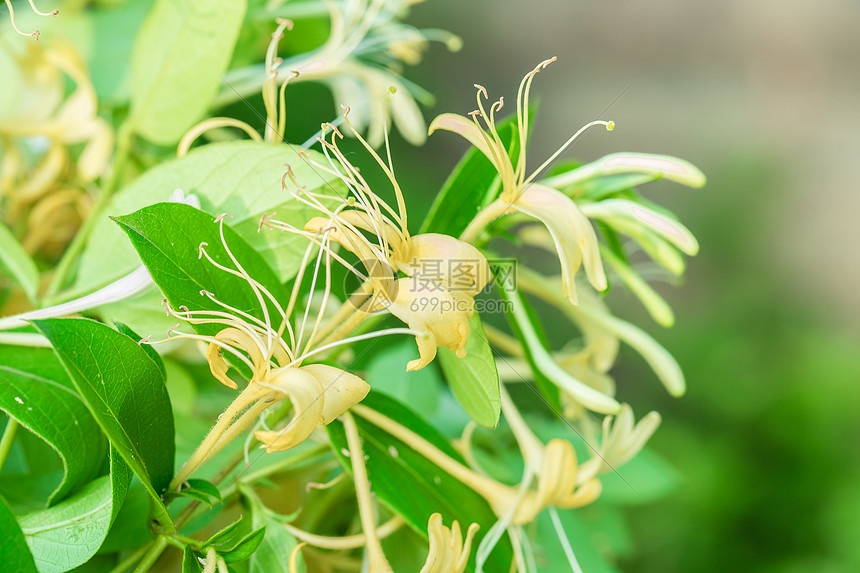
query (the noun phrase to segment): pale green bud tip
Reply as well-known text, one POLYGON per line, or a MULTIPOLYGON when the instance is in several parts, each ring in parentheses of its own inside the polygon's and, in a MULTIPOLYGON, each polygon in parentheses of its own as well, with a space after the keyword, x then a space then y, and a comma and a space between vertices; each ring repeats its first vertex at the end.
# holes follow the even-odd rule
POLYGON ((455 35, 451 35, 445 42, 447 49, 451 52, 456 53, 460 51, 463 46, 463 42, 460 37, 455 35))
POLYGON ((606 124, 606 127, 607 131, 613 131, 615 127, 615 122, 611 120, 606 124))

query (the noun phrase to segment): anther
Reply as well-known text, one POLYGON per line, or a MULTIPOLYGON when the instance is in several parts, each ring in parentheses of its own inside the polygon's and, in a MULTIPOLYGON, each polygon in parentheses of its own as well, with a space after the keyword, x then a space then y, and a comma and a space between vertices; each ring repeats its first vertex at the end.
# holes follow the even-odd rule
POLYGON ((233 216, 228 213, 225 212, 217 216, 214 221, 216 223, 220 223, 222 222, 224 218, 233 218, 233 216))
POLYGON ((474 87, 480 91, 485 99, 488 99, 488 93, 485 87, 482 86, 478 84, 474 84, 474 87))
POLYGON ((202 259, 204 255, 204 247, 205 247, 209 246, 207 242, 201 242, 199 246, 198 253, 198 259, 202 259))
POLYGON ((280 25, 285 27, 286 31, 287 30, 291 32, 294 26, 294 22, 292 20, 288 19, 280 18, 276 18, 276 23, 280 25))
POLYGON ((151 338, 152 335, 149 335, 143 338, 138 341, 138 345, 142 345, 148 343, 148 342, 151 338))

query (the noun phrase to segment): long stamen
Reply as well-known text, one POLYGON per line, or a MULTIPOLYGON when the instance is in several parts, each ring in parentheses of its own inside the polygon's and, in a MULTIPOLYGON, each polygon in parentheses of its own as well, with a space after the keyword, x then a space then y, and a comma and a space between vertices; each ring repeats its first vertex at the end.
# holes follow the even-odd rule
MULTIPOLYGON (((324 251, 324 249, 320 249, 317 256, 311 280, 308 302, 305 309, 300 328, 299 328, 296 345, 297 349, 301 346, 304 332, 312 301, 311 298, 316 289, 316 284, 318 277, 324 251)), ((329 232, 327 229, 323 234, 323 240, 324 242, 328 240, 329 232)))
POLYGON ((517 116, 519 139, 520 146, 515 174, 516 180, 520 182, 525 175, 526 164, 526 153, 529 124, 528 103, 531 84, 536 74, 558 59, 554 57, 540 63, 530 72, 523 78, 518 89, 517 100, 517 116))
POLYGON ((539 167, 523 182, 522 186, 528 185, 556 160, 578 137, 588 129, 596 125, 602 125, 606 127, 607 131, 612 131, 615 126, 613 121, 596 120, 587 124, 581 128, 572 136, 551 156, 539 167))
POLYGON ((205 133, 214 129, 229 127, 241 129, 254 141, 260 142, 264 140, 257 131, 246 122, 232 118, 222 117, 216 118, 210 118, 197 124, 184 134, 177 147, 177 157, 183 157, 187 154, 195 140, 205 133))
POLYGON ((344 115, 345 122, 355 136, 380 166, 388 178, 394 190, 400 215, 401 230, 405 240, 408 237, 405 200, 399 184, 394 177, 393 172, 388 169, 384 162, 367 142, 354 128, 349 121, 346 112, 344 115))
POLYGON ((298 357, 286 366, 293 366, 300 363, 311 356, 316 355, 334 348, 360 341, 384 336, 402 334, 416 336, 424 336, 425 333, 406 328, 392 328, 359 335, 342 339, 319 347, 298 357))
POLYGON ((219 231, 221 240, 225 250, 237 269, 248 282, 258 300, 264 319, 267 329, 267 346, 268 350, 267 357, 271 357, 273 350, 273 333, 270 319, 268 306, 256 283, 244 269, 232 253, 227 245, 224 233, 224 215, 221 215, 216 221, 219 225, 219 231))

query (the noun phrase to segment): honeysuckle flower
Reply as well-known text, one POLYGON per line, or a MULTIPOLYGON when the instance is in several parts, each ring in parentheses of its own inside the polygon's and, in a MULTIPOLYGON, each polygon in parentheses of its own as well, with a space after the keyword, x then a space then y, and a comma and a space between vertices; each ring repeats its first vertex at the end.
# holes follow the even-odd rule
MULTIPOLYGON (((224 219, 227 215, 217 217, 222 245, 232 264, 230 268, 217 262, 208 254, 206 242, 201 244, 199 255, 221 270, 243 279, 251 289, 259 304, 259 318, 220 301, 213 293, 201 290, 201 294, 221 310, 190 310, 184 306, 174 310, 168 303, 166 312, 189 324, 216 326, 219 330, 213 335, 179 331, 177 326, 169 330, 167 339, 154 342, 145 339, 141 342, 155 344, 180 339, 198 340, 207 344, 206 357, 213 375, 226 386, 235 389, 239 386, 227 373, 235 364, 242 363, 247 370, 238 369, 239 375, 247 379, 247 385, 227 409, 190 459, 173 480, 171 487, 177 487, 201 465, 272 405, 286 399, 292 403, 292 417, 285 427, 259 430, 254 434, 268 453, 293 448, 308 438, 315 429, 329 423, 365 397, 370 388, 364 380, 337 367, 318 364, 302 364, 311 357, 334 347, 362 339, 389 334, 416 334, 410 329, 391 329, 320 345, 316 343, 325 304, 321 305, 317 318, 310 321, 306 312, 297 331, 292 328, 290 320, 304 276, 305 257, 286 308, 262 285, 250 276, 231 252, 224 235, 224 219), (226 360, 225 353, 232 355, 232 363, 226 360)), ((312 284, 316 284, 322 261, 326 266, 325 293, 331 289, 330 281, 328 236, 322 236, 322 247, 314 269, 312 284)), ((316 245, 310 243, 308 253, 316 245)))
POLYGON ((467 566, 471 550, 471 544, 475 534, 479 528, 479 524, 473 523, 468 528, 464 541, 458 521, 453 521, 450 528, 444 526, 441 514, 435 513, 428 520, 429 551, 427 559, 419 573, 462 573, 467 566))
POLYGON ((635 173, 652 176, 654 178, 663 178, 695 188, 703 187, 706 182, 706 177, 701 171, 689 162, 671 156, 639 153, 613 153, 593 162, 566 172, 543 180, 544 184, 559 189, 571 189, 576 196, 576 186, 593 178, 612 175, 635 173))
MULTIPOLYGON (((154 284, 147 269, 142 265, 129 274, 96 291, 78 298, 48 307, 34 310, 11 316, 0 318, 0 331, 26 326, 29 321, 47 318, 66 316, 79 313, 112 303, 132 298, 151 288, 154 284)), ((177 189, 171 194, 170 201, 184 203, 199 208, 200 204, 197 196, 193 194, 185 195, 181 189, 177 189)))
POLYGON ((518 270, 518 281, 520 288, 537 296, 560 310, 569 318, 582 328, 595 328, 598 332, 607 333, 630 346, 642 356, 672 396, 680 396, 684 394, 686 385, 684 376, 677 362, 670 353, 645 332, 634 325, 610 314, 606 306, 595 296, 583 297, 583 302, 579 305, 571 305, 555 292, 551 285, 553 281, 539 275, 527 268, 521 266, 518 270))
MULTIPOLYGON (((458 51, 462 44, 459 38, 443 30, 419 30, 400 21, 414 0, 356 0, 347 2, 325 2, 331 23, 329 36, 318 49, 286 59, 276 70, 274 80, 278 83, 294 75, 294 81, 311 81, 322 82, 330 87, 336 104, 350 105, 355 111, 353 122, 359 131, 369 130, 366 138, 375 146, 381 145, 391 118, 406 141, 418 145, 426 140, 425 122, 415 99, 429 102, 433 100, 427 93, 402 78, 399 69, 402 64, 413 65, 419 62, 429 41, 441 41, 452 51, 458 51)), ((257 66, 228 72, 226 79, 233 89, 224 90, 215 103, 219 105, 254 92, 271 74, 272 66, 268 64, 264 67, 257 66)), ((289 15, 289 5, 285 5, 282 13, 289 15)))
POLYGON ((331 128, 331 139, 319 138, 330 165, 323 165, 311 160, 316 167, 338 177, 354 195, 334 210, 325 206, 324 197, 308 192, 297 185, 294 197, 320 211, 324 216, 314 217, 300 230, 273 219, 266 220, 266 226, 314 236, 326 236, 358 257, 366 272, 357 274, 373 289, 367 310, 371 312, 384 308, 408 324, 410 329, 422 333, 416 337, 420 358, 406 365, 409 370, 421 369, 435 358, 437 346, 445 346, 463 357, 469 334, 469 318, 473 312, 473 297, 485 287, 490 277, 489 265, 481 252, 473 246, 450 236, 433 233, 411 235, 408 230, 405 200, 391 164, 386 164, 360 134, 352 128, 347 111, 344 116, 345 123, 364 146, 384 172, 393 188, 398 203, 395 210, 373 191, 354 165, 350 163, 337 146, 338 137, 342 137, 337 128, 331 128), (407 276, 397 279, 398 272, 407 276))
MULTIPOLYGON (((623 282, 632 293, 637 296, 656 322, 664 327, 671 327, 674 323, 674 314, 668 304, 627 262, 623 260, 605 245, 601 243, 600 248, 601 257, 607 265, 623 282)), ((544 227, 533 224, 520 226, 516 234, 518 240, 523 244, 542 248, 548 251, 554 251, 554 244, 551 237, 544 227)), ((615 353, 607 356, 606 365, 611 366, 615 359, 615 353)), ((651 238, 650 232, 646 230, 640 230, 639 235, 651 238)), ((617 352, 617 338, 608 337, 616 342, 615 347, 617 352)))
POLYGON ((102 175, 106 168, 112 151, 114 136, 110 124, 98 116, 96 94, 81 56, 69 45, 57 44, 47 47, 30 44, 26 46, 0 47, 13 65, 11 72, 4 76, 4 90, 8 95, 10 103, 0 114, 0 146, 3 150, 3 160, 0 164, 0 194, 6 196, 6 217, 11 220, 26 220, 23 242, 29 252, 37 251, 50 256, 62 251, 88 213, 91 204, 86 185, 102 175), (80 153, 69 148, 77 144, 84 144, 80 153), (68 81, 75 87, 67 97, 68 81))
POLYGON ((524 477, 522 487, 505 485, 488 476, 480 474, 448 456, 418 434, 380 413, 361 405, 355 405, 351 411, 399 438, 412 448, 482 496, 498 516, 505 516, 508 522, 515 525, 529 523, 546 507, 575 508, 590 504, 599 496, 602 489, 599 480, 589 479, 577 484, 577 458, 571 444, 565 440, 554 439, 544 446, 538 442, 530 449, 526 463, 529 469, 524 477), (533 477, 537 477, 536 488, 529 487, 533 477))
POLYGON ((577 483, 584 483, 602 473, 615 470, 627 463, 641 450, 659 426, 661 421, 660 415, 655 411, 650 412, 636 423, 631 407, 627 404, 623 404, 620 412, 615 416, 604 417, 601 444, 596 455, 581 465, 577 483))
POLYGON ((609 199, 582 206, 582 210, 588 217, 599 219, 617 231, 636 240, 654 260, 676 274, 681 274, 684 269, 683 259, 675 249, 679 250, 688 255, 693 256, 698 253, 699 245, 692 233, 678 221, 639 203, 625 199, 609 199))
POLYGON ((563 193, 536 180, 543 172, 582 133, 591 126, 602 125, 611 130, 615 127, 612 121, 593 120, 577 132, 540 166, 527 176, 526 169, 527 142, 529 127, 529 93, 534 76, 556 59, 552 58, 541 63, 525 76, 520 85, 517 97, 517 130, 519 149, 517 157, 512 160, 496 128, 494 115, 504 107, 504 98, 492 104, 488 111, 483 105, 488 96, 484 87, 476 85, 478 109, 466 117, 455 114, 441 114, 430 124, 429 134, 441 129, 459 134, 484 154, 491 162, 501 178, 502 189, 500 197, 481 211, 462 234, 461 239, 470 242, 476 240, 487 226, 499 217, 512 213, 519 213, 542 222, 550 232, 561 263, 563 288, 568 298, 576 304, 577 298, 574 276, 582 265, 590 283, 598 292, 606 289, 607 283, 598 248, 597 238, 594 230, 575 202, 563 193))
MULTIPOLYGON (((16 24, 14 10, 11 0, 5 0, 5 3, 8 9, 10 21, 13 28, 17 34, 27 37, 31 37, 38 41, 40 34, 38 30, 28 33, 21 31, 16 24)), ((55 16, 59 14, 59 10, 55 9, 49 12, 43 12, 38 9, 32 0, 28 0, 31 8, 34 13, 39 16, 55 16)))

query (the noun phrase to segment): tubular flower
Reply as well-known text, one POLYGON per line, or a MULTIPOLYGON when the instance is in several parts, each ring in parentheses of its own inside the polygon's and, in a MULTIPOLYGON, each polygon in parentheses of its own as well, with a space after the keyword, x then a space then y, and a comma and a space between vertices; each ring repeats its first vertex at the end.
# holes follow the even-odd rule
POLYGON ((441 514, 433 513, 428 521, 429 551, 427 559, 419 573, 462 573, 467 566, 471 550, 471 544, 475 534, 479 528, 478 524, 472 522, 467 531, 465 540, 463 539, 459 524, 455 519, 450 528, 444 526, 441 514))
POLYGON ((362 143, 387 176, 396 196, 397 209, 390 207, 373 191, 357 169, 346 158, 337 146, 337 139, 342 136, 336 128, 332 128, 330 141, 323 136, 319 139, 330 165, 313 164, 319 168, 341 179, 354 195, 332 211, 322 203, 326 197, 305 191, 299 187, 293 197, 320 211, 324 216, 314 217, 300 230, 273 219, 265 221, 268 226, 316 237, 324 235, 358 257, 365 272, 355 271, 368 287, 367 312, 386 309, 420 334, 417 338, 420 357, 406 365, 409 370, 421 369, 432 361, 438 346, 445 346, 462 357, 469 334, 469 317, 473 314, 474 296, 484 288, 490 279, 490 268, 483 254, 474 246, 450 236, 432 233, 411 236, 408 230, 405 200, 391 164, 386 164, 365 140, 352 128, 347 111, 344 116, 347 125, 362 143))
POLYGON ((518 525, 531 522, 546 507, 573 508, 588 505, 598 498, 602 489, 598 479, 578 480, 577 458, 571 444, 564 440, 552 440, 545 446, 537 442, 531 453, 531 461, 527 460, 528 467, 521 486, 509 486, 476 472, 448 456, 418 434, 376 411, 357 404, 352 411, 400 439, 451 475, 484 497, 496 514, 506 520, 508 524, 518 525), (529 486, 536 475, 537 483, 535 489, 529 486))
POLYGON ((577 482, 583 483, 604 472, 613 471, 630 461, 644 446, 659 426, 661 421, 660 415, 655 411, 650 412, 636 424, 632 409, 628 404, 623 404, 621 410, 615 417, 609 416, 604 418, 601 444, 597 455, 581 465, 577 482))
MULTIPOLYGON (((400 75, 402 64, 413 65, 418 64, 430 41, 441 41, 452 51, 458 51, 462 44, 459 38, 443 30, 419 30, 400 21, 414 0, 357 0, 346 2, 326 2, 331 23, 329 36, 320 47, 310 52, 281 61, 270 47, 265 69, 266 79, 262 78, 263 69, 239 70, 226 79, 237 91, 225 90, 217 103, 224 103, 241 94, 253 93, 262 81, 280 82, 295 77, 295 81, 316 81, 329 85, 336 103, 350 105, 355 111, 354 124, 359 131, 368 130, 367 138, 374 147, 381 144, 389 124, 389 113, 404 139, 417 146, 426 140, 425 122, 416 101, 432 102, 432 97, 423 90, 404 80, 400 75), (271 66, 272 57, 278 65, 271 66)), ((276 38, 283 37, 283 28, 279 27, 276 38)), ((288 4, 283 10, 284 15, 290 12, 288 4)))
MULTIPOLYGON (((206 357, 213 375, 226 386, 236 389, 238 385, 227 375, 232 365, 242 363, 246 370, 239 369, 240 375, 247 376, 248 382, 240 394, 224 413, 192 458, 174 479, 173 486, 181 485, 190 474, 272 405, 286 399, 292 404, 292 418, 284 428, 259 430, 254 434, 268 453, 292 448, 303 441, 318 427, 329 423, 367 395, 370 387, 364 380, 339 368, 318 364, 302 365, 308 358, 328 348, 352 341, 343 340, 327 345, 314 347, 324 308, 320 309, 316 320, 309 324, 307 312, 298 330, 292 328, 290 318, 304 275, 304 264, 297 276, 290 302, 285 310, 266 288, 250 276, 231 252, 225 239, 223 215, 216 219, 220 229, 221 243, 234 268, 221 265, 208 254, 206 242, 200 245, 200 256, 222 270, 245 280, 258 301, 261 319, 222 302, 213 293, 201 292, 218 310, 188 310, 185 306, 175 309, 167 304, 168 313, 192 325, 207 329, 220 328, 215 335, 179 332, 174 326, 165 342, 178 339, 198 340, 207 344, 206 357), (230 354, 233 362, 226 361, 225 353, 230 354)), ((329 261, 326 256, 326 293, 330 288, 329 261)), ((313 279, 317 278, 323 257, 318 257, 313 279)), ((323 237, 323 246, 327 246, 328 239, 323 237)))
POLYGON ((470 242, 476 240, 482 231, 497 218, 506 214, 517 213, 536 219, 545 225, 551 235, 560 260, 564 293, 573 303, 578 301, 574 278, 579 268, 583 267, 591 285, 600 292, 608 286, 601 261, 595 230, 575 202, 559 190, 536 181, 546 168, 581 134, 591 126, 602 125, 612 131, 614 122, 597 120, 586 125, 564 143, 549 159, 527 176, 526 171, 526 158, 529 123, 529 93, 534 76, 556 59, 552 58, 541 63, 525 76, 520 85, 517 97, 517 131, 519 151, 515 161, 510 158, 507 149, 496 128, 495 114, 505 106, 503 98, 492 104, 488 111, 483 104, 488 92, 476 84, 478 109, 466 117, 454 114, 441 114, 431 124, 429 134, 441 129, 458 133, 483 153, 491 162, 500 175, 502 186, 501 196, 479 213, 460 238, 470 242))
POLYGON ((90 202, 84 187, 102 174, 106 168, 113 146, 113 130, 107 122, 98 116, 96 93, 80 56, 68 44, 48 48, 29 44, 21 51, 0 49, 0 58, 9 60, 13 71, 4 88, 10 105, 0 111, 0 146, 3 150, 3 159, 0 163, 0 194, 8 197, 6 217, 14 220, 26 214, 25 246, 30 251, 54 252, 62 249, 89 211, 90 202), (85 144, 75 160, 69 146, 85 144), (73 91, 66 96, 67 78, 75 85, 73 91))

